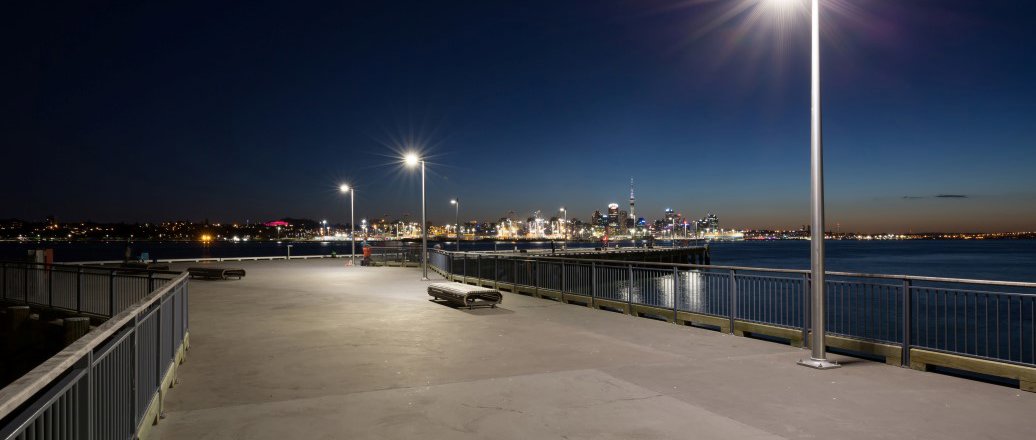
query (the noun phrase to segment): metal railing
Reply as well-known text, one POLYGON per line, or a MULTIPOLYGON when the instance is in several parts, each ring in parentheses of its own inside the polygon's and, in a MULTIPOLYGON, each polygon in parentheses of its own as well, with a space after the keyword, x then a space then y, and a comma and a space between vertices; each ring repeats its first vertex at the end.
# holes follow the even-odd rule
POLYGON ((394 245, 385 245, 367 246, 370 251, 370 264, 377 266, 387 266, 391 265, 402 266, 412 266, 421 264, 421 245, 418 243, 401 243, 394 245))
MULTIPOLYGON (((154 262, 161 263, 196 262, 232 262, 255 261, 294 260, 322 259, 329 258, 349 258, 348 253, 333 255, 329 254, 285 255, 262 256, 242 257, 207 257, 185 258, 155 259, 154 262)), ((65 265, 92 265, 96 266, 121 265, 126 262, 123 260, 93 260, 89 261, 61 262, 65 265)))
POLYGON ((100 317, 110 317, 148 295, 180 272, 134 269, 97 267, 74 265, 34 263, 0 262, 0 299, 32 306, 44 307, 100 317))
MULTIPOLYGON (((431 250, 429 265, 439 273, 469 280, 486 280, 530 289, 556 291, 562 299, 574 295, 636 306, 644 306, 675 315, 685 312, 726 320, 732 333, 737 323, 753 323, 800 332, 804 342, 808 337, 810 271, 626 261, 431 250)), ((910 365, 910 348, 916 348, 1036 368, 1036 283, 994 281, 915 276, 828 272, 825 289, 827 335, 899 347, 903 365, 910 365)))
POLYGON ((13 383, 0 390, 0 439, 133 439, 143 423, 150 423, 149 411, 154 409, 164 380, 174 366, 188 333, 188 274, 165 272, 144 272, 122 273, 118 270, 18 263, 3 263, 0 267, 3 272, 4 298, 38 306, 108 316, 106 321, 13 383))

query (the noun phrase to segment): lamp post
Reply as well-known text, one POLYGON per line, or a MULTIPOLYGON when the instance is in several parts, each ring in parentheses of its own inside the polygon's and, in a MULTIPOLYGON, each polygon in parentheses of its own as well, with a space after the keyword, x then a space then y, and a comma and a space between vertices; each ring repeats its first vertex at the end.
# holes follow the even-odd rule
POLYGON ((455 206, 455 233, 457 242, 456 245, 456 249, 459 253, 460 249, 460 240, 461 238, 459 224, 459 198, 455 198, 450 201, 451 204, 455 206))
POLYGON ((564 245, 567 249, 568 231, 567 216, 567 212, 566 208, 562 207, 560 209, 563 215, 563 233, 564 245))
POLYGON ((421 215, 422 221, 421 225, 422 235, 422 280, 428 280, 427 255, 427 232, 425 188, 426 187, 425 172, 425 161, 420 158, 416 153, 410 152, 404 158, 405 164, 409 167, 414 167, 420 164, 421 174, 421 215))
POLYGON ((824 196, 822 138, 820 58, 819 0, 811 0, 811 163, 811 324, 812 331, 811 342, 811 355, 809 360, 799 360, 799 364, 813 368, 822 369, 837 368, 841 365, 826 359, 825 335, 825 269, 824 265, 825 253, 824 196))
POLYGON ((349 193, 350 197, 350 230, 351 248, 350 263, 355 259, 355 232, 354 209, 354 190, 355 189, 346 184, 340 185, 340 191, 343 193, 349 193))
POLYGON ((327 235, 327 220, 325 219, 326 220, 322 220, 322 233, 325 238, 327 235))

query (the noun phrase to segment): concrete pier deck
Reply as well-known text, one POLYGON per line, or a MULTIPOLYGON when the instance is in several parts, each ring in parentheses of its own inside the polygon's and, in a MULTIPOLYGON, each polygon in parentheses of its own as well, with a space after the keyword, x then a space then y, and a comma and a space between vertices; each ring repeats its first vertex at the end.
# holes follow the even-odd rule
POLYGON ((507 293, 499 309, 458 310, 429 301, 418 268, 345 267, 343 259, 302 261, 228 262, 217 265, 246 268, 248 275, 241 281, 192 281, 190 288, 190 350, 179 370, 179 384, 167 394, 164 419, 151 433, 160 439, 283 439, 287 438, 464 439, 885 439, 1026 439, 1036 434, 1036 394, 1002 386, 838 356, 844 368, 820 372, 794 364, 809 352, 784 345, 507 293))

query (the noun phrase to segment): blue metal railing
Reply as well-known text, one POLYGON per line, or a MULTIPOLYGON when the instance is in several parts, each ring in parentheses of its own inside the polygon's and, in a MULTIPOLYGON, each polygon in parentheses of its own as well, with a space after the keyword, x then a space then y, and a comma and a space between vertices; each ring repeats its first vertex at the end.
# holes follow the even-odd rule
MULTIPOLYGON (((748 322, 801 331, 805 341, 809 331, 809 271, 603 260, 494 253, 462 253, 433 250, 430 254, 430 265, 442 274, 482 279, 533 289, 547 289, 564 295, 574 295, 651 307, 672 312, 688 312, 730 320, 730 332, 736 322, 748 322)), ((910 348, 917 348, 1036 368, 1036 283, 1012 282, 892 275, 829 272, 825 285, 827 307, 826 318, 827 334, 869 342, 900 346, 903 365, 909 365, 910 348)))

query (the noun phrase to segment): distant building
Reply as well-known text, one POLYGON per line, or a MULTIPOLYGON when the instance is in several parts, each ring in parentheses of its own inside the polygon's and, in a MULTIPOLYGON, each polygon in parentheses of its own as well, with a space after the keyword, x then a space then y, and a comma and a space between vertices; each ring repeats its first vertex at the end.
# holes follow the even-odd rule
POLYGON ((618 203, 612 203, 608 205, 607 215, 606 232, 610 235, 620 233, 620 225, 624 223, 619 223, 622 219, 618 203))
POLYGON ((713 233, 719 231, 719 221, 717 216, 711 213, 707 214, 707 216, 702 218, 697 221, 697 230, 708 233, 713 232, 713 233))

